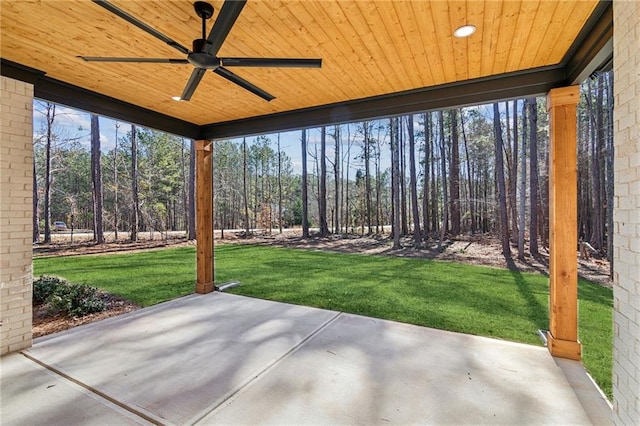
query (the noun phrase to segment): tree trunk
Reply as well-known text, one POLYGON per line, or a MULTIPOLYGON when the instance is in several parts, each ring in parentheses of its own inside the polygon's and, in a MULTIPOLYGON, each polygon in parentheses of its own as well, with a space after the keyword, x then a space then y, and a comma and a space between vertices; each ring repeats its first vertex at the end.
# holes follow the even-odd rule
MULTIPOLYGON (((431 148, 431 156, 432 160, 428 163, 430 164, 432 181, 431 186, 431 215, 430 213, 431 220, 431 224, 430 228, 432 232, 436 233, 438 229, 438 212, 437 175, 436 171, 437 171, 436 151, 438 144, 436 139, 433 134, 430 134, 429 139, 432 144, 431 148)), ((433 118, 429 112, 430 116, 430 121, 431 123, 433 118)))
MULTIPOLYGON (((592 162, 592 176, 592 207, 592 221, 590 242, 595 249, 599 250, 603 249, 604 232, 603 227, 604 223, 602 210, 603 202, 603 188, 601 176, 602 168, 601 157, 604 153, 603 145, 604 141, 604 135, 603 112, 602 105, 604 88, 600 77, 597 78, 595 112, 591 104, 592 116, 594 119, 594 126, 595 130, 592 142, 592 150, 591 154, 592 162)), ((589 87, 591 90, 591 83, 589 87)))
POLYGON ((538 165, 537 142, 537 102, 536 98, 528 98, 529 110, 529 129, 530 135, 529 139, 530 149, 530 154, 529 158, 530 162, 530 224, 529 228, 530 240, 530 254, 536 257, 539 253, 538 244, 538 202, 539 186, 538 165))
POLYGON ((450 110, 451 132, 451 158, 450 181, 451 207, 451 233, 455 236, 460 234, 461 228, 460 197, 460 189, 459 150, 459 141, 457 121, 457 109, 450 110))
POLYGON ((248 206, 248 187, 247 174, 248 168, 247 149, 246 136, 243 140, 243 199, 244 215, 245 237, 249 237, 251 233, 249 213, 248 206))
POLYGON ((606 142, 607 146, 606 153, 606 183, 607 205, 606 211, 607 221, 607 257, 610 264, 610 277, 613 278, 614 266, 613 246, 614 234, 613 206, 614 204, 614 154, 613 131, 613 86, 612 73, 606 73, 607 89, 607 106, 605 109, 607 112, 607 125, 608 123, 606 142))
POLYGON ((376 152, 374 156, 374 161, 375 177, 376 181, 375 185, 376 203, 375 210, 376 230, 376 234, 380 233, 384 234, 384 225, 381 221, 382 211, 382 182, 380 166, 381 161, 381 142, 380 131, 381 127, 379 125, 378 130, 378 134, 376 140, 376 152))
POLYGON ((371 194, 370 171, 370 145, 369 122, 365 121, 363 124, 364 128, 364 155, 365 177, 365 191, 366 209, 365 216, 368 228, 368 234, 371 235, 372 233, 371 208, 371 194))
MULTIPOLYGON (((518 217, 517 194, 518 159, 518 138, 517 115, 517 100, 513 100, 513 143, 511 151, 512 156, 511 159, 511 167, 509 173, 509 194, 508 198, 511 212, 511 240, 517 243, 519 234, 518 231, 518 217)), ((506 101, 506 109, 509 110, 509 103, 506 101)))
POLYGON ((309 238, 308 208, 308 193, 307 170, 307 132, 305 128, 302 131, 301 146, 302 144, 301 152, 302 174, 302 233, 303 238, 309 238))
POLYGON ((393 220, 393 249, 397 249, 401 248, 400 241, 401 224, 400 223, 400 187, 399 182, 400 168, 399 159, 400 155, 398 131, 398 118, 394 117, 390 119, 391 121, 390 131, 391 137, 392 176, 392 188, 393 220))
POLYGON ((538 246, 538 200, 539 196, 538 183, 538 105, 536 98, 529 98, 529 191, 530 195, 529 200, 530 204, 529 209, 529 251, 533 257, 539 255, 538 246))
POLYGON ((337 235, 341 231, 340 222, 340 165, 341 160, 340 155, 340 146, 341 142, 340 127, 335 125, 335 132, 334 137, 335 141, 334 172, 335 205, 335 209, 334 213, 335 217, 334 222, 334 231, 337 235))
POLYGON ((509 257, 511 253, 510 248, 507 209, 506 192, 504 172, 503 153, 503 142, 498 103, 493 103, 493 116, 495 136, 496 175, 497 175, 500 220, 501 230, 501 237, 502 253, 505 257, 509 257))
POLYGON ((44 243, 51 243, 51 203, 52 169, 51 170, 52 161, 53 126, 55 118, 55 104, 47 103, 46 106, 47 131, 45 149, 45 154, 44 205, 44 219, 45 223, 44 234, 44 243))
POLYGON ((442 173, 441 174, 442 181, 443 203, 442 225, 440 229, 440 236, 438 246, 438 251, 442 251, 442 246, 448 227, 449 201, 448 196, 447 185, 446 156, 445 128, 444 123, 444 113, 440 110, 438 113, 440 140, 440 152, 442 173))
POLYGON ((188 184, 188 240, 196 240, 196 220, 195 218, 196 214, 195 203, 195 166, 196 162, 195 145, 195 141, 191 139, 190 144, 189 173, 188 184))
POLYGON ((115 143, 114 150, 113 167, 114 177, 113 175, 114 183, 114 238, 116 242, 118 239, 118 225, 119 227, 118 218, 119 213, 118 210, 118 173, 117 166, 118 132, 120 124, 116 122, 115 127, 115 143))
POLYGON ((410 186, 413 221, 414 230, 413 228, 414 243, 416 247, 419 247, 421 243, 421 236, 419 210, 418 202, 417 183, 416 163, 415 154, 415 139, 414 130, 413 115, 409 115, 408 120, 409 148, 410 176, 410 186))
POLYGON ((429 113, 424 113, 423 117, 424 127, 424 146, 423 169, 423 197, 422 201, 424 241, 426 242, 429 238, 429 199, 430 177, 430 167, 431 157, 430 153, 431 135, 431 117, 429 113))
POLYGON ((349 232, 349 228, 351 225, 350 200, 349 190, 350 172, 350 164, 352 140, 351 138, 350 127, 351 126, 347 125, 347 152, 346 159, 347 157, 346 170, 345 195, 345 231, 347 235, 349 232))
POLYGON ((398 117, 398 136, 400 172, 399 174, 400 192, 400 208, 401 228, 403 237, 408 234, 407 208, 406 210, 407 203, 405 177, 405 149, 403 125, 403 121, 402 117, 398 117))
POLYGON ((38 189, 37 182, 36 165, 34 156, 33 164, 32 197, 32 242, 40 242, 39 217, 38 189))
POLYGON ((91 114, 91 173, 93 192, 94 235, 94 240, 99 244, 104 243, 103 220, 103 193, 102 186, 101 163, 100 137, 99 124, 99 118, 96 114, 91 114))
POLYGON ((138 234, 140 211, 138 188, 138 162, 137 155, 138 157, 137 138, 137 130, 135 125, 131 125, 131 173, 132 195, 132 213, 131 226, 130 239, 134 242, 138 240, 138 234))
POLYGON ((283 230, 283 224, 282 205, 283 201, 282 190, 282 160, 281 156, 282 154, 280 146, 280 133, 278 133, 277 138, 277 148, 278 152, 277 154, 278 164, 277 173, 278 195, 278 219, 279 233, 282 234, 283 230))
POLYGON ((326 127, 322 127, 321 136, 320 171, 319 194, 319 203, 320 209, 319 213, 320 229, 320 236, 324 237, 328 235, 329 233, 327 222, 327 209, 326 186, 326 127))
POLYGON ((466 135, 464 119, 464 115, 461 110, 460 119, 463 138, 465 150, 465 154, 467 174, 468 181, 469 207, 469 211, 471 219, 470 224, 471 231, 472 235, 476 233, 476 213, 474 197, 474 193, 473 174, 471 168, 471 159, 469 154, 468 143, 466 135))
POLYGON ((521 172, 520 177, 519 200, 519 210, 518 243, 518 259, 523 260, 525 259, 525 240, 526 192, 526 146, 526 127, 527 119, 525 115, 526 113, 528 103, 526 98, 522 109, 523 119, 522 146, 520 158, 520 164, 521 172))

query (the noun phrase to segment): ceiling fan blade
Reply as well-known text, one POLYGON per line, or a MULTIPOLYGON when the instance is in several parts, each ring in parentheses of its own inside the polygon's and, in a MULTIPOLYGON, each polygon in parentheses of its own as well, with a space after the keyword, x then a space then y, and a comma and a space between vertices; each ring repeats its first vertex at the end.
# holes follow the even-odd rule
POLYGON ((163 34, 141 21, 124 11, 113 5, 105 0, 92 0, 92 1, 114 14, 134 25, 153 36, 159 39, 174 48, 185 54, 189 54, 189 50, 172 39, 163 34))
POLYGON ((245 89, 269 102, 275 98, 274 96, 259 88, 246 80, 226 69, 222 67, 219 67, 213 70, 213 72, 236 84, 245 89))
POLYGON ((226 0, 223 5, 207 38, 207 42, 204 48, 206 52, 214 56, 216 56, 232 27, 239 16, 246 3, 246 0, 226 0))
POLYGON ((158 58, 139 58, 117 57, 96 57, 76 56, 84 61, 91 62, 107 62, 130 63, 159 63, 182 64, 187 64, 189 63, 187 59, 158 58))
POLYGON ((284 58, 220 58, 222 65, 227 66, 250 67, 282 67, 305 68, 320 68, 322 64, 322 59, 306 59, 284 58))
POLYGON ((191 97, 195 91, 202 78, 206 72, 206 69, 200 68, 195 68, 192 73, 186 85, 180 98, 180 100, 184 101, 188 101, 191 97))

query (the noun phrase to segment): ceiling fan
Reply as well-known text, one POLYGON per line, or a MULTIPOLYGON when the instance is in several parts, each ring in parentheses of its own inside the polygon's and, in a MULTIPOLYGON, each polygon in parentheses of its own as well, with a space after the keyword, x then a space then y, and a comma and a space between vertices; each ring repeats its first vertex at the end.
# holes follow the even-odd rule
POLYGON ((189 101, 206 71, 210 70, 231 82, 268 101, 272 101, 275 97, 269 93, 230 71, 225 67, 280 67, 321 68, 322 59, 274 58, 252 58, 218 57, 217 54, 246 3, 246 0, 226 0, 223 5, 208 36, 206 36, 206 21, 213 16, 214 9, 209 3, 197 0, 194 4, 195 13, 202 19, 202 38, 193 40, 192 51, 119 8, 104 0, 92 0, 97 4, 114 14, 134 25, 186 55, 186 59, 158 58, 98 57, 77 56, 88 62, 154 63, 183 64, 190 63, 195 67, 180 97, 175 100, 189 101))

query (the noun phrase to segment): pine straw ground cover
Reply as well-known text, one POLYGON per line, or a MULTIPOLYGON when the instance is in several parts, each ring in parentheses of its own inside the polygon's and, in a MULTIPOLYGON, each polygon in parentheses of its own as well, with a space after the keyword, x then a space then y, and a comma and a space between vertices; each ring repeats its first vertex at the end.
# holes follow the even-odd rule
MULTIPOLYGON (((503 339, 541 346, 536 330, 548 328, 548 278, 541 274, 423 259, 340 253, 250 245, 230 244, 216 247, 216 283, 239 281, 242 285, 229 291, 247 296, 346 312, 447 330, 503 339)), ((195 273, 195 251, 193 247, 182 248, 125 254, 34 259, 35 274, 59 275, 72 282, 94 286, 144 307, 192 293, 195 273)), ((611 398, 612 361, 612 289, 580 278, 579 287, 580 339, 583 344, 584 364, 604 392, 611 398)))

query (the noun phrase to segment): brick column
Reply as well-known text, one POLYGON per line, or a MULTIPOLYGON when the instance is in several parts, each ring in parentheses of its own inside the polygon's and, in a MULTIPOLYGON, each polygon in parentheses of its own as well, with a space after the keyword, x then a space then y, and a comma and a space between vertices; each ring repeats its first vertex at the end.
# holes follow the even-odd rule
POLYGON ((197 274, 196 293, 208 293, 214 290, 213 274, 214 270, 213 249, 213 199, 212 176, 212 164, 213 142, 199 139, 196 143, 196 227, 197 252, 196 265, 197 274))
POLYGON ((614 423, 620 425, 640 425, 640 195, 640 5, 637 1, 617 0, 613 2, 614 22, 614 93, 615 97, 614 118, 614 240, 614 364, 613 387, 614 423))
POLYGON ((33 85, 5 77, 1 77, 0 100, 0 355, 30 347, 32 343, 32 183, 33 175, 32 126, 33 85))
POLYGON ((550 285, 550 329, 547 337, 549 350, 553 356, 581 360, 581 345, 578 340, 577 259, 577 153, 576 110, 579 99, 579 86, 571 86, 551 90, 547 97, 547 107, 549 114, 550 153, 549 157, 550 169, 549 173, 550 247, 549 267, 550 285))

